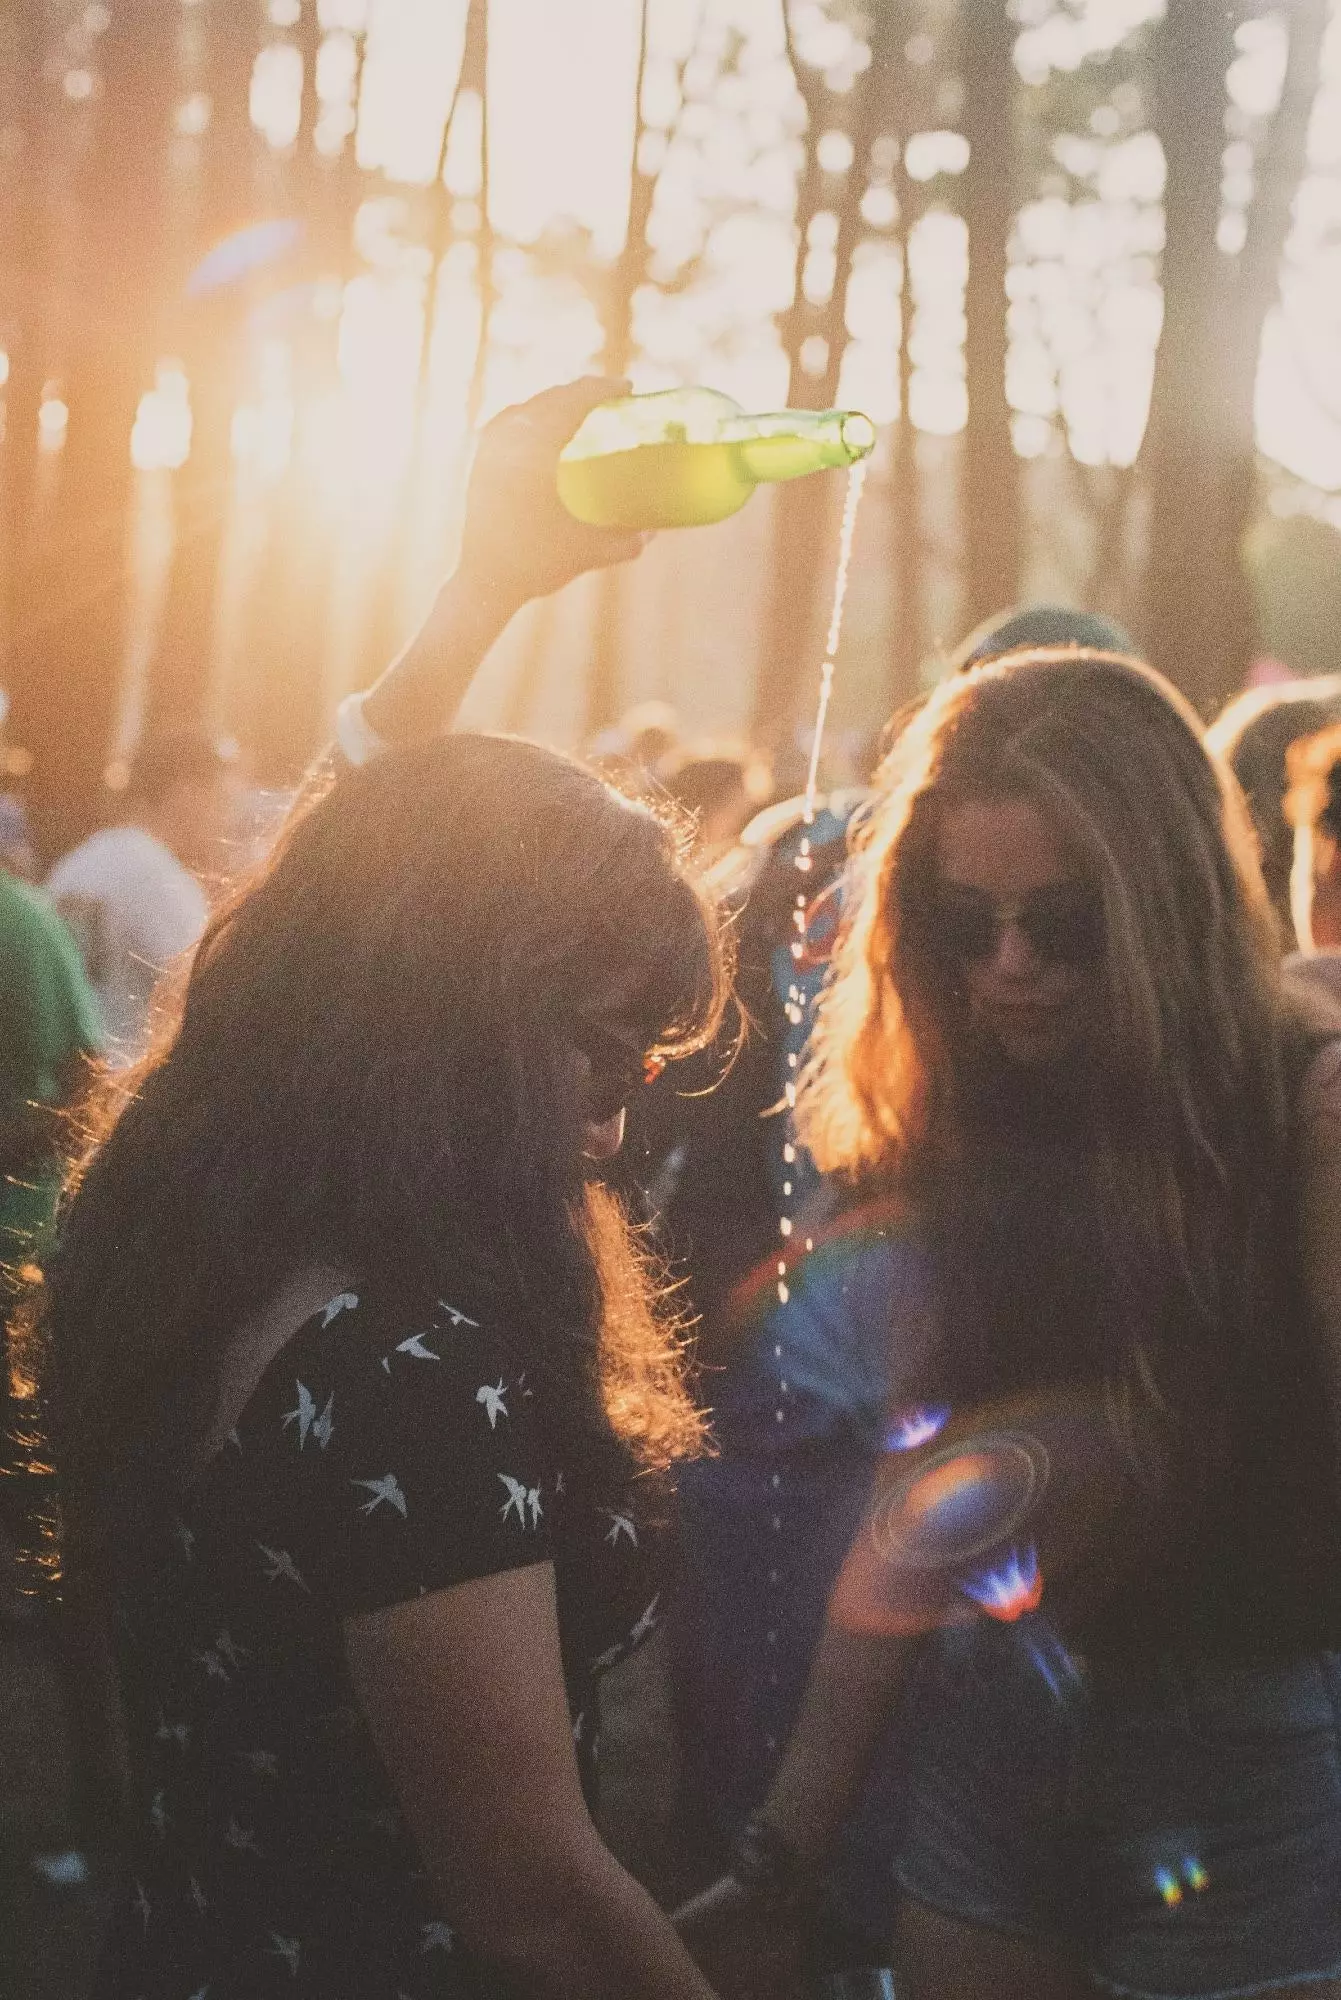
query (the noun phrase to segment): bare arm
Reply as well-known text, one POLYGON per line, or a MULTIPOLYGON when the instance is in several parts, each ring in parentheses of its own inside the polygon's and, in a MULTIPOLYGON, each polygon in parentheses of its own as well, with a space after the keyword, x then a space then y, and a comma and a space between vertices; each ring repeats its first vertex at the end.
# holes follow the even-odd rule
POLYGON ((830 1616, 821 1635, 797 1718, 760 1817, 783 1838, 808 1871, 819 1870, 858 1799, 874 1753, 898 1699, 917 1640, 845 1629, 830 1616))
POLYGON ((665 1916, 601 1843, 586 1809, 579 1781, 562 1678, 552 1565, 539 1563, 462 1584, 345 1621, 346 1647, 356 1692, 449 1919, 479 1956, 516 1981, 516 1992, 542 2000, 712 2000, 712 1994, 665 1916))
POLYGON ((459 564, 439 593, 422 627, 369 691, 363 708, 367 724, 384 742, 407 745, 449 729, 480 663, 517 611, 529 600, 551 594, 582 573, 630 560, 642 551, 646 538, 640 534, 584 526, 567 513, 558 497, 554 474, 559 452, 594 405, 628 392, 627 382, 593 377, 560 386, 499 414, 482 432, 469 486, 459 564))

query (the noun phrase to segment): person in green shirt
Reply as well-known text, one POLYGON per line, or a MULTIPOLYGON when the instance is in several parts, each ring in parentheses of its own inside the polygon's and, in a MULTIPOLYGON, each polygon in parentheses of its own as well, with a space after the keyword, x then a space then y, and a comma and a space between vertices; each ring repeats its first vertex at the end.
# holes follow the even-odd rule
POLYGON ((0 868, 0 1315, 4 1312, 12 1285, 12 1268, 36 1256, 51 1221, 60 1180, 54 1115, 71 1100, 86 1058, 97 1053, 100 1041, 99 1017, 73 938, 56 912, 38 892, 0 868))

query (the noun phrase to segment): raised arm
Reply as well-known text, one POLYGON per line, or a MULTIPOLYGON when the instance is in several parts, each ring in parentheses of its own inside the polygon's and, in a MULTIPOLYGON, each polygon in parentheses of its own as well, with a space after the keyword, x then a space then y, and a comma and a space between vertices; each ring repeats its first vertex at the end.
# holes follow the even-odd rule
POLYGON ((643 534, 587 527, 570 516, 558 498, 554 474, 559 453, 593 406, 628 392, 627 381, 585 378, 550 390, 500 413, 482 431, 469 483, 459 563, 440 590, 420 630, 361 700, 362 720, 377 739, 388 744, 411 744, 450 728, 479 665, 516 612, 529 600, 552 594, 583 573, 628 561, 640 553, 647 539, 643 534))

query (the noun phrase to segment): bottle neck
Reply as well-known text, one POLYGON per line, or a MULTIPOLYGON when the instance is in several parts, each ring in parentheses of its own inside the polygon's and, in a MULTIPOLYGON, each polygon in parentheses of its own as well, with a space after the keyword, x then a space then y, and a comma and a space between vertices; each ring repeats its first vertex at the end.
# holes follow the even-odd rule
POLYGON ((746 420, 740 426, 736 440, 743 469, 757 482, 775 482, 793 479, 822 469, 849 466, 868 454, 876 437, 870 421, 860 413, 839 411, 814 412, 790 411, 746 420))

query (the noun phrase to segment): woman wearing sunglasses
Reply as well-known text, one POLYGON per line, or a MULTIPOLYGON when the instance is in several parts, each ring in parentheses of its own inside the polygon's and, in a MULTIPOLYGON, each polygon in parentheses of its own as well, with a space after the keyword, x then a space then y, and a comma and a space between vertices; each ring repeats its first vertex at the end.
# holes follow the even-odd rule
POLYGON ((1341 1990, 1341 1524, 1336 1481, 1341 1344, 1341 1025, 1322 1002, 1288 991, 1241 800, 1203 749, 1195 717, 1158 675, 1115 655, 1038 653, 983 667, 942 687, 892 755, 858 841, 852 901, 801 1085, 800 1129, 822 1168, 915 1209, 933 1254, 938 1300, 930 1352, 902 1385, 871 1510, 836 1589, 799 1722, 729 1883, 693 1913, 703 1935, 741 1888, 771 1929, 805 1898, 900 1691, 913 1755, 898 1944, 914 2000, 1064 2000, 1097 1990, 1156 1999, 1341 1990))
POLYGON ((63 1495, 63 1558, 73 1587, 111 1601, 129 1728, 135 1797, 124 1892, 96 1991, 109 2000, 434 2000, 490 1994, 712 2000, 667 1918, 603 1846, 592 1823, 598 1675, 656 1625, 659 1584, 648 1571, 662 1469, 701 1441, 658 1287, 600 1171, 621 1144, 625 1107, 651 1068, 711 1038, 728 990, 717 917, 664 825, 571 760, 518 740, 437 733, 510 610, 582 570, 637 553, 638 539, 580 528, 559 509, 553 464, 583 414, 617 385, 587 382, 505 414, 485 434, 471 487, 462 564, 405 657, 340 724, 348 761, 314 783, 265 867, 214 915, 153 1054, 97 1105, 24 1359, 38 1376, 63 1495))

